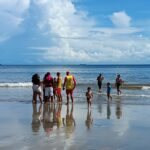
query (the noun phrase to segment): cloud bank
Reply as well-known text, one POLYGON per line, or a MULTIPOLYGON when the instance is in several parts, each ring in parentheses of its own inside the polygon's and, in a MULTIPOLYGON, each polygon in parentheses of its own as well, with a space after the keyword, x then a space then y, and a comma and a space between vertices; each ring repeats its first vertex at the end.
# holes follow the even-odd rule
POLYGON ((138 28, 132 25, 132 18, 127 12, 123 11, 114 12, 106 18, 114 25, 111 27, 107 27, 97 26, 98 22, 99 21, 88 16, 90 12, 86 12, 76 7, 77 3, 71 0, 7 0, 2 0, 0 3, 0 8, 2 8, 0 12, 0 17, 2 18, 3 22, 1 26, 5 28, 0 30, 1 35, 0 40, 1 42, 14 35, 20 28, 24 21, 27 13, 31 18, 37 16, 38 18, 34 24, 38 29, 42 36, 40 37, 47 37, 51 42, 50 44, 45 46, 38 41, 38 44, 30 44, 27 48, 31 51, 29 51, 28 55, 33 55, 35 62, 35 56, 37 57, 36 61, 39 62, 39 56, 40 58, 40 63, 73 63, 77 64, 82 63, 133 63, 148 62, 150 59, 150 42, 149 38, 142 36, 143 28, 138 28), (37 11, 29 11, 29 9, 33 8, 37 11), (8 27, 11 23, 11 28, 8 27))

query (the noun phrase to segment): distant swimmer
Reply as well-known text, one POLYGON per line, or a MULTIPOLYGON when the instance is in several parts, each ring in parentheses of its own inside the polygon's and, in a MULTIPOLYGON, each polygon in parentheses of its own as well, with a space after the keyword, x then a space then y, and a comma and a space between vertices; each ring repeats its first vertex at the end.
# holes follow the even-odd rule
POLYGON ((99 74, 98 78, 97 76, 97 82, 99 90, 99 92, 101 92, 102 86, 102 81, 104 80, 104 76, 103 78, 102 74, 99 74))
POLYGON ((39 96, 39 99, 42 104, 42 92, 41 85, 40 76, 38 74, 34 74, 32 77, 32 81, 33 85, 32 87, 33 91, 33 98, 32 102, 35 103, 37 103, 37 96, 39 96))
POLYGON ((120 89, 122 84, 125 82, 121 79, 120 73, 119 75, 117 75, 116 79, 116 83, 115 83, 117 90, 117 94, 120 95, 121 95, 121 89, 120 89))
POLYGON ((73 104, 74 101, 73 96, 73 92, 76 86, 76 81, 74 76, 69 73, 71 72, 67 71, 66 74, 66 78, 65 76, 63 87, 63 91, 66 87, 67 102, 66 104, 69 104, 69 94, 70 96, 73 104))
POLYGON ((111 90, 111 86, 109 82, 107 84, 107 97, 108 101, 110 98, 112 101, 111 90))

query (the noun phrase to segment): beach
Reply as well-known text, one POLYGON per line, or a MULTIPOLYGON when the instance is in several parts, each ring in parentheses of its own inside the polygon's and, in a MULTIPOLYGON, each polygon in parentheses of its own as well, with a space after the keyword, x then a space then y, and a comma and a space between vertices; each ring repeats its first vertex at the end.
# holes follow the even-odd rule
POLYGON ((0 121, 1 119, 0 128, 0 150, 17 150, 37 150, 46 149, 44 150, 53 149, 58 150, 62 149, 67 150, 79 150, 77 149, 90 150, 130 150, 137 149, 141 150, 142 148, 149 149, 150 147, 149 140, 148 142, 150 131, 150 120, 148 119, 150 115, 150 105, 131 105, 123 104, 121 99, 110 101, 104 101, 98 96, 100 100, 94 99, 95 102, 90 110, 87 109, 87 103, 74 103, 74 106, 70 103, 68 107, 63 104, 45 104, 38 104, 14 102, 0 102, 0 121), (66 121, 68 115, 70 120, 67 125, 66 121), (52 120, 49 121, 47 120, 53 116, 52 120), (60 120, 56 121, 58 119, 58 115, 60 120))
POLYGON ((42 150, 40 149, 49 150, 47 149, 56 150, 81 150, 79 149, 88 150, 131 150, 135 149, 139 150, 144 149, 150 149, 149 139, 150 131, 150 122, 149 118, 150 114, 150 93, 149 78, 150 66, 73 66, 0 66, 0 132, 0 150, 42 150), (61 71, 63 79, 67 69, 76 77, 77 82, 77 86, 74 92, 74 104, 70 103, 69 106, 65 106, 66 100, 66 96, 65 91, 62 91, 63 99, 63 103, 59 105, 56 101, 52 104, 40 104, 38 99, 38 104, 32 104, 32 87, 31 78, 34 73, 38 72, 42 78, 48 69, 54 77, 57 71, 61 71), (122 95, 118 97, 116 89, 114 86, 114 79, 118 71, 126 82, 122 87, 122 95), (92 107, 88 110, 85 94, 88 86, 92 87, 93 95, 92 107), (105 77, 102 88, 102 93, 98 93, 98 88, 96 78, 100 71, 105 77), (109 80, 112 85, 112 101, 108 101, 106 97, 106 84, 109 80))

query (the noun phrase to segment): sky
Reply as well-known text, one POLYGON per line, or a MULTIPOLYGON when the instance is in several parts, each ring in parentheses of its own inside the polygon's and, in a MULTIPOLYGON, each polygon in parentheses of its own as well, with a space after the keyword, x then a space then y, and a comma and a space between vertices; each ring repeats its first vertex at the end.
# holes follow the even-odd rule
POLYGON ((0 64, 78 64, 150 64, 150 14, 150 1, 146 0, 0 0, 0 64))

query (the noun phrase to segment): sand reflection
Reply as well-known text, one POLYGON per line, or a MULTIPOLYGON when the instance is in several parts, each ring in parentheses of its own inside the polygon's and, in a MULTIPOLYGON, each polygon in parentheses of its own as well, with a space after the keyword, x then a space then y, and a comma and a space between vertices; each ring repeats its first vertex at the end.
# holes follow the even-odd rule
POLYGON ((34 132, 38 132, 40 128, 41 124, 42 116, 42 104, 40 104, 38 110, 37 108, 37 104, 32 104, 33 109, 32 118, 32 131, 34 132))
POLYGON ((66 130, 67 137, 71 137, 69 136, 74 132, 76 124, 73 114, 74 108, 74 104, 71 105, 71 106, 71 110, 69 105, 67 105, 66 114, 66 118, 63 118, 63 125, 65 128, 65 132, 66 130))

